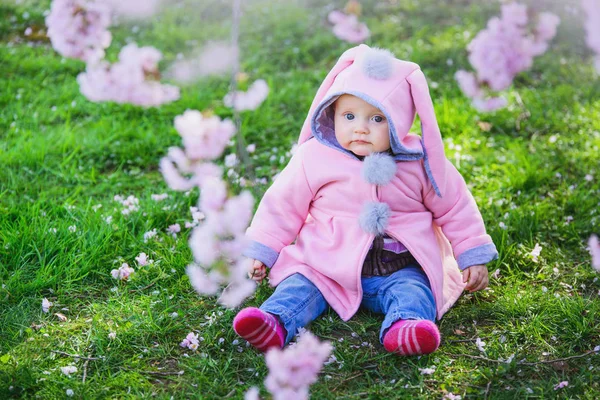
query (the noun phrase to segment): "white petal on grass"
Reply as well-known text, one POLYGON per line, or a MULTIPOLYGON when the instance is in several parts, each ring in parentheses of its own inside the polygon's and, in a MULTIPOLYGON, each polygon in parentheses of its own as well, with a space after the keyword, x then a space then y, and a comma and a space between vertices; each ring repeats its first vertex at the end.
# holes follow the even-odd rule
POLYGON ((45 298, 44 298, 42 302, 42 309, 44 313, 48 313, 51 306, 53 306, 53 303, 49 301, 45 298))
POLYGON ((69 376, 72 374, 77 372, 77 368, 74 366, 66 366, 60 368, 62 373, 68 376, 69 376))
POLYGON ((538 258, 543 248, 537 243, 536 242, 534 249, 533 248, 530 254, 531 257, 534 262, 538 262, 538 258))
POLYGON ((480 352, 485 352, 484 346, 487 344, 478 337, 475 343, 480 352))

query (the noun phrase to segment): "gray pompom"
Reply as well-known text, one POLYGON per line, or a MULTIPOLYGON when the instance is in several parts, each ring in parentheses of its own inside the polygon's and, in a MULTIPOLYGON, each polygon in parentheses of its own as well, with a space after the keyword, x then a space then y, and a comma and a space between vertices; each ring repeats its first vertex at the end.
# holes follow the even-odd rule
POLYGON ((385 185, 391 182, 395 175, 396 171, 396 163, 391 155, 384 153, 373 153, 364 158, 363 165, 361 172, 363 179, 372 184, 381 185, 385 185))
POLYGON ((362 229, 366 232, 375 235, 381 235, 385 232, 385 228, 387 227, 390 215, 390 209, 388 204, 380 202, 369 202, 364 205, 359 218, 359 223, 362 229))
POLYGON ((384 80, 390 78, 393 72, 394 62, 395 57, 391 52, 385 49, 372 48, 365 52, 362 62, 362 71, 369 77, 375 79, 384 80))

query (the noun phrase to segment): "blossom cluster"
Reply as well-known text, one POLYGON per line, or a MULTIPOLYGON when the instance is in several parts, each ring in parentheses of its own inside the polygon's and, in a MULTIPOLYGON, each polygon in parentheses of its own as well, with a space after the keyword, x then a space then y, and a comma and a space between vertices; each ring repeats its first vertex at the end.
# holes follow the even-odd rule
POLYGON ((196 334, 192 332, 190 332, 186 337, 180 344, 181 347, 187 348, 194 351, 198 349, 199 343, 198 334, 196 334))
POLYGON ((222 154, 229 141, 235 133, 235 125, 229 120, 222 120, 216 116, 204 117, 198 110, 186 110, 183 115, 175 117, 175 127, 182 138, 184 148, 173 147, 169 148, 167 156, 160 161, 160 169, 169 187, 175 190, 185 191, 195 187, 201 187, 204 181, 214 178, 220 178, 223 172, 219 166, 210 162, 222 154))
POLYGON ((131 213, 139 210, 139 199, 132 195, 130 195, 126 198, 120 195, 115 195, 113 200, 119 203, 125 208, 120 212, 124 215, 127 215, 131 213))
POLYGON ((247 278, 246 272, 250 261, 241 255, 246 245, 245 231, 251 219, 254 200, 250 192, 243 192, 237 196, 229 197, 226 184, 222 179, 222 169, 212 162, 222 154, 230 139, 235 133, 235 127, 231 121, 212 116, 206 117, 196 110, 187 110, 184 114, 176 117, 174 124, 183 141, 183 148, 170 148, 167 156, 160 161, 160 169, 168 185, 175 190, 188 190, 197 186, 200 190, 200 198, 197 207, 192 209, 194 215, 194 223, 185 226, 194 227, 189 242, 195 261, 186 268, 192 286, 200 295, 213 295, 218 293, 223 285, 228 286, 221 294, 219 301, 226 306, 235 307, 255 291, 255 283, 247 278))
POLYGON ((247 278, 247 273, 251 260, 243 257, 242 253, 247 244, 245 231, 251 219, 254 200, 250 192, 243 192, 239 195, 228 199, 221 197, 221 205, 218 199, 222 194, 216 191, 211 191, 211 185, 216 186, 218 181, 214 179, 211 183, 201 188, 200 207, 206 215, 205 221, 193 230, 189 242, 194 258, 195 264, 188 265, 187 272, 193 287, 198 293, 210 295, 217 293, 221 284, 228 284, 227 288, 221 294, 219 301, 227 307, 235 307, 254 292, 256 284, 247 278), (226 273, 218 269, 212 269, 209 273, 207 269, 218 261, 224 261, 228 267, 226 273), (203 208, 207 203, 209 208, 203 208))
POLYGON ((328 342, 321 343, 315 336, 308 331, 304 331, 299 336, 296 344, 291 345, 283 350, 272 348, 266 353, 266 362, 270 372, 265 380, 265 385, 275 400, 282 399, 288 400, 309 398, 309 386, 317 381, 317 377, 324 363, 329 357, 333 346, 328 342))
POLYGON ((152 47, 139 47, 134 42, 121 49, 119 56, 119 61, 111 65, 105 61, 94 64, 88 64, 85 72, 78 75, 77 79, 82 94, 91 101, 114 101, 118 103, 128 103, 148 107, 161 105, 178 99, 180 95, 178 87, 170 85, 161 84, 158 80, 160 76, 158 69, 158 63, 162 57, 161 52, 152 47))
POLYGON ((266 98, 269 92, 269 87, 265 81, 261 79, 256 81, 250 86, 246 92, 240 91, 231 92, 226 95, 223 100, 225 105, 240 111, 257 109, 266 98))
POLYGON ((457 71, 455 78, 464 94, 472 99, 474 107, 481 111, 491 111, 504 107, 507 103, 506 99, 501 96, 490 97, 488 92, 498 92, 508 88, 517 74, 528 69, 532 66, 534 57, 541 55, 547 50, 549 41, 555 36, 560 20, 556 15, 544 11, 538 15, 535 25, 528 14, 527 6, 519 3, 509 3, 502 6, 501 17, 494 17, 488 21, 487 28, 479 32, 475 38, 468 44, 469 60, 475 72, 469 72, 462 70, 457 71))
POLYGON ((49 14, 46 18, 47 34, 55 50, 64 57, 80 59, 89 63, 95 63, 104 58, 104 50, 110 45, 112 38, 111 33, 107 30, 111 22, 111 10, 106 4, 98 0, 53 0, 49 14))
POLYGON ((111 274, 114 279, 127 280, 134 271, 134 269, 130 267, 127 263, 122 263, 122 265, 117 269, 112 269, 111 274))
POLYGON ((197 55, 195 55, 185 58, 181 54, 176 62, 172 64, 167 72, 168 76, 181 83, 186 84, 191 83, 205 76, 229 72, 238 61, 239 52, 238 48, 230 44, 218 42, 211 42, 202 48, 201 52, 197 55))
POLYGON ((359 22, 358 17, 355 13, 348 13, 348 14, 338 10, 333 10, 328 15, 328 20, 333 26, 332 31, 337 38, 352 43, 361 43, 370 37, 370 32, 366 24, 359 22))
POLYGON ((584 26, 586 31, 586 43, 590 49, 592 49, 596 55, 594 62, 595 68, 600 75, 600 3, 596 0, 582 0, 582 6, 583 10, 586 15, 585 24, 584 26))

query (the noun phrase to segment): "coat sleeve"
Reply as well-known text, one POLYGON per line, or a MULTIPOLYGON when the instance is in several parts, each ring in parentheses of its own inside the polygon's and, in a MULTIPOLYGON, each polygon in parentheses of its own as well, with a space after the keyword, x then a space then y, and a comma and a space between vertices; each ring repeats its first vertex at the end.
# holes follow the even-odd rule
POLYGON ((441 229, 452 245, 453 252, 460 269, 463 270, 471 266, 490 262, 498 257, 498 253, 492 239, 486 232, 482 216, 463 178, 450 161, 446 160, 446 180, 445 193, 440 197, 436 194, 432 184, 428 180, 424 192, 424 204, 432 212, 434 221, 441 229))
POLYGON ((304 149, 300 146, 296 153, 271 186, 265 193, 258 207, 251 224, 245 233, 251 242, 248 248, 244 251, 244 255, 262 262, 269 267, 273 266, 282 248, 292 243, 297 236, 308 215, 309 206, 313 198, 313 193, 308 182, 303 162, 304 149))

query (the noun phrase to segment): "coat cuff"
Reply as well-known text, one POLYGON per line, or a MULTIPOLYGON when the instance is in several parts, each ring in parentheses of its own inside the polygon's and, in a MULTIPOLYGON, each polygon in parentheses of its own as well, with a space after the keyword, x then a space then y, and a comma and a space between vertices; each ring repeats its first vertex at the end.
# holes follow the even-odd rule
POLYGON ((243 255, 250 258, 260 261, 268 267, 271 268, 277 259, 280 254, 271 248, 253 240, 248 247, 244 250, 243 255))
POLYGON ((482 265, 487 263, 498 258, 498 253, 494 244, 492 242, 488 244, 482 245, 468 250, 464 252, 457 258, 457 262, 460 270, 464 270, 469 267, 475 265, 482 265))

